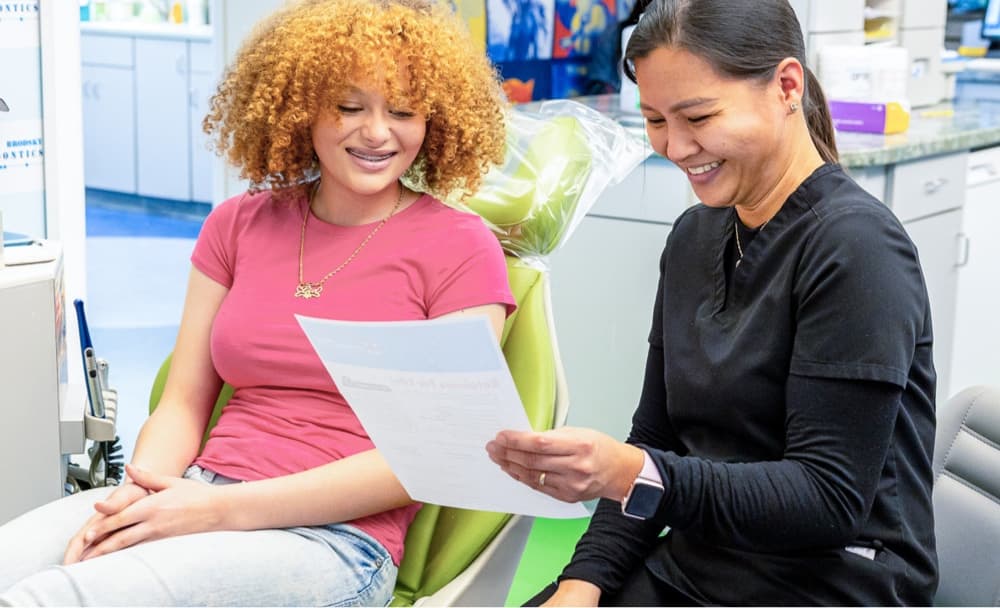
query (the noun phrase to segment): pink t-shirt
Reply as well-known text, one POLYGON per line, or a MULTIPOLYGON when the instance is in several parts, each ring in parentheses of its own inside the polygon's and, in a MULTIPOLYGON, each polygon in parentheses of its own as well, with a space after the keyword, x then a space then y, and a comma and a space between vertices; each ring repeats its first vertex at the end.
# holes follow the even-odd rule
MULTIPOLYGON (((502 302, 511 312, 515 304, 508 285, 505 260, 497 239, 478 216, 457 211, 426 194, 390 219, 348 265, 327 281, 321 297, 308 300, 293 297, 298 283, 300 235, 307 199, 274 202, 269 192, 232 197, 212 211, 205 222, 192 255, 193 266, 230 290, 216 315, 211 332, 211 358, 220 377, 236 388, 196 464, 238 480, 259 480, 307 470, 374 447, 371 441, 334 384, 294 318, 295 314, 342 320, 375 321, 428 319, 473 306, 502 302)), ((304 261, 304 280, 316 282, 348 258, 375 225, 336 226, 311 216, 308 223, 304 261)), ((381 542, 399 564, 406 530, 420 505, 412 505, 350 522, 381 542)), ((365 480, 358 480, 357 492, 365 492, 365 480)))

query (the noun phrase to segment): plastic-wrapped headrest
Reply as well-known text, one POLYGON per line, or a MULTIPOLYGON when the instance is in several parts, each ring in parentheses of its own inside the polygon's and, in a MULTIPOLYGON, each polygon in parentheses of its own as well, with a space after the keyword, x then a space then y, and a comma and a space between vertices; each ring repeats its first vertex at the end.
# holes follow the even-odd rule
POLYGON ((613 119, 576 101, 556 100, 542 103, 537 111, 513 110, 509 114, 506 163, 487 174, 480 189, 464 201, 464 206, 481 216, 494 229, 506 251, 522 258, 545 258, 559 247, 607 187, 620 181, 652 152, 641 137, 628 132, 613 119))

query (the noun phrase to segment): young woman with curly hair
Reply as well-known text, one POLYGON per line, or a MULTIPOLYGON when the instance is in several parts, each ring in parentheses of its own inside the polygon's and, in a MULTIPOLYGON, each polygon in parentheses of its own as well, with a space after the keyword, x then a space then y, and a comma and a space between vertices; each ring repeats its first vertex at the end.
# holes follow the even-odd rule
POLYGON ((499 334, 513 303, 500 244, 479 217, 445 206, 434 196, 475 191, 490 165, 502 161, 505 141, 503 100, 494 71, 447 8, 421 0, 307 0, 288 5, 258 26, 224 76, 205 123, 218 148, 254 184, 250 191, 221 203, 207 218, 194 250, 186 300, 170 372, 160 403, 143 427, 122 487, 91 490, 45 505, 0 528, 0 604, 111 605, 128 604, 385 605, 391 597, 407 527, 418 509, 375 448, 314 352, 293 315, 369 321, 425 319, 454 314, 486 315, 499 334), (236 388, 202 450, 201 439, 223 381, 236 388))

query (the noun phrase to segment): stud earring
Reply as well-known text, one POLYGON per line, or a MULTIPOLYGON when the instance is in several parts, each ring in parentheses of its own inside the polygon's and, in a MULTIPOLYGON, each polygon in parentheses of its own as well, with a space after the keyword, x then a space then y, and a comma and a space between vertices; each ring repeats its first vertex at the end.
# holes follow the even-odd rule
POLYGON ((799 106, 797 102, 791 102, 789 106, 790 113, 794 113, 798 110, 799 106))

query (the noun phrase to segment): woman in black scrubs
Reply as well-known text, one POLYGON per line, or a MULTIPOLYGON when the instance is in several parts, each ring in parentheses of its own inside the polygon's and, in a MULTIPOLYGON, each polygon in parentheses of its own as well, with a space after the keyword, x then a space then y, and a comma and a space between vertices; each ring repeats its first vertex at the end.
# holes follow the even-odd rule
POLYGON ((938 581, 931 496, 935 378, 928 298, 915 247, 893 214, 851 180, 838 165, 832 126, 821 87, 806 67, 800 26, 787 0, 654 0, 632 34, 625 56, 626 74, 637 82, 648 135, 653 148, 685 171, 701 203, 686 210, 675 222, 662 255, 644 386, 626 444, 592 430, 564 428, 544 433, 501 432, 488 447, 491 457, 515 478, 562 500, 603 499, 560 580, 534 599, 553 605, 791 604, 930 605, 938 581))

